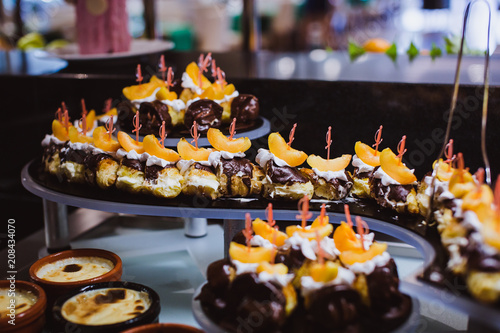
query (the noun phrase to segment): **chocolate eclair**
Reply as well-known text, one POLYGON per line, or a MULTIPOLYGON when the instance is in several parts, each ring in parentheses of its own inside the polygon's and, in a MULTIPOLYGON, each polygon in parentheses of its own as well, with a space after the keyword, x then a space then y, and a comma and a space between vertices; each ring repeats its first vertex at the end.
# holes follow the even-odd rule
POLYGON ((222 123, 222 118, 223 108, 219 104, 212 100, 206 99, 201 99, 192 102, 187 108, 184 117, 184 124, 186 128, 190 129, 196 121, 198 132, 206 132, 210 128, 219 128, 222 123))
POLYGON ((47 134, 41 143, 43 149, 42 160, 43 165, 45 171, 53 175, 59 175, 60 160, 60 156, 59 155, 62 148, 66 145, 66 141, 59 140, 56 136, 47 134))
POLYGON ((146 163, 149 154, 145 153, 139 154, 134 150, 128 152, 123 149, 119 149, 117 152, 117 156, 121 159, 119 168, 117 174, 116 186, 118 189, 127 191, 133 193, 139 193, 144 190, 145 171, 146 163))
POLYGON ((83 143, 75 142, 77 143, 67 142, 65 146, 61 149, 59 153, 60 161, 60 167, 59 167, 61 175, 70 183, 85 183, 85 168, 84 161, 86 156, 89 149, 89 144, 83 143))
POLYGON ((158 197, 171 198, 177 197, 181 192, 184 179, 176 167, 175 163, 170 163, 151 155, 146 162, 144 180, 144 190, 158 197))
POLYGON ((254 95, 248 94, 240 94, 232 100, 231 105, 231 111, 230 118, 232 119, 236 118, 237 123, 246 123, 253 120, 257 119, 259 116, 259 103, 258 99, 254 95))
POLYGON ((117 172, 120 165, 118 161, 113 157, 109 154, 105 152, 99 152, 96 147, 93 151, 88 153, 84 160, 85 170, 85 178, 87 182, 92 185, 96 185, 103 189, 111 188, 115 184, 117 177, 117 172))
POLYGON ((310 169, 304 168, 300 171, 305 174, 311 181, 314 186, 314 198, 323 198, 329 200, 340 200, 344 198, 349 194, 353 184, 353 180, 349 172, 344 169, 343 170, 334 172, 330 171, 320 171, 316 169, 310 169))

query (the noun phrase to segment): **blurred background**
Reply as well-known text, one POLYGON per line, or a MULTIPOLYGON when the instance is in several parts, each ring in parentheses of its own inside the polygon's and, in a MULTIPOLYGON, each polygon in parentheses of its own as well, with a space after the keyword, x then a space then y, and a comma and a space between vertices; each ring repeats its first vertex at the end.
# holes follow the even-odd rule
MULTIPOLYGON (((247 13, 256 20, 254 26, 260 33, 254 47, 272 51, 297 51, 319 49, 346 50, 349 41, 361 44, 371 38, 383 38, 392 43, 396 43, 399 50, 407 50, 411 42, 420 50, 430 50, 434 42, 437 47, 446 48, 445 36, 452 41, 460 35, 463 13, 468 0, 232 0, 127 0, 130 33, 135 38, 162 39, 173 40, 177 51, 208 51, 223 52, 243 49, 246 42, 242 21, 247 13)), ((0 0, 0 48, 5 49, 15 47, 21 37, 31 32, 39 32, 43 37, 43 43, 27 41, 29 47, 47 46, 52 47, 60 46, 63 41, 75 42, 75 11, 73 1, 63 0, 0 0)), ((472 53, 484 50, 486 41, 487 8, 479 4, 471 17, 469 33, 475 36, 468 39, 468 47, 472 53)), ((491 29, 492 37, 490 46, 493 51, 500 41, 499 0, 487 0, 493 13, 491 29)))

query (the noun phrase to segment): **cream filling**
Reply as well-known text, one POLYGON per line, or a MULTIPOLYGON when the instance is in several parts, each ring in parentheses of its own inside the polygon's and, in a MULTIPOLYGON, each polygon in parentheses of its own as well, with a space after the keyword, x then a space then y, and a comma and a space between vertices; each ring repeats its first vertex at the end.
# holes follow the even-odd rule
POLYGON ((180 99, 177 99, 173 100, 161 100, 161 102, 171 107, 174 111, 179 112, 187 108, 186 104, 181 100, 180 99))
POLYGON ((140 108, 140 104, 144 102, 152 102, 156 100, 156 95, 160 89, 160 87, 157 87, 151 95, 146 97, 142 99, 139 99, 131 100, 131 103, 138 109, 140 108))
POLYGON ((128 152, 122 148, 120 148, 116 153, 117 157, 122 158, 126 158, 130 160, 138 160, 142 162, 146 162, 151 155, 145 152, 141 154, 139 154, 134 150, 132 150, 128 152))
MULTIPOLYGON (((310 240, 306 238, 301 237, 296 231, 291 238, 290 236, 285 242, 289 246, 294 246, 299 247, 304 257, 313 261, 317 259, 318 245, 316 239, 310 240)), ((320 242, 321 248, 326 259, 332 260, 336 259, 340 252, 336 247, 333 239, 328 237, 324 237, 320 242)))
POLYGON ((44 148, 52 143, 57 145, 61 145, 65 143, 65 141, 62 141, 53 135, 46 134, 44 138, 41 142, 41 144, 44 148))
POLYGON ((259 264, 260 263, 243 263, 237 260, 231 259, 233 260, 231 260, 234 265, 236 269, 236 275, 238 275, 246 273, 255 273, 259 264))
POLYGON ((285 287, 293 280, 294 276, 293 274, 271 274, 267 272, 263 271, 263 272, 259 273, 258 277, 260 281, 265 282, 274 282, 283 287, 285 287))
POLYGON ((368 275, 372 273, 376 267, 379 267, 384 266, 388 263, 391 258, 388 252, 385 252, 380 255, 376 256, 370 260, 367 261, 362 263, 355 263, 351 265, 346 265, 353 273, 358 274, 363 274, 368 275))
POLYGON ((224 97, 222 99, 218 100, 213 100, 217 103, 220 104, 231 101, 233 99, 238 96, 239 96, 239 93, 236 89, 232 94, 228 95, 224 95, 224 97))
POLYGON ((284 166, 290 166, 288 163, 281 159, 277 157, 268 150, 266 149, 260 148, 257 155, 255 159, 258 164, 263 168, 265 168, 265 165, 269 162, 267 161, 273 160, 276 165, 281 167, 284 166))
POLYGON ((192 89, 190 90, 196 93, 196 94, 201 95, 203 92, 202 88, 195 84, 193 80, 189 75, 188 73, 184 72, 181 79, 182 81, 181 85, 183 88, 192 89))
POLYGON ((221 159, 225 159, 228 160, 236 158, 234 157, 238 157, 240 158, 245 157, 245 153, 244 152, 232 153, 225 151, 213 151, 209 156, 208 160, 210 164, 211 165, 216 168, 217 167, 218 167, 221 162, 221 159))
POLYGON ((304 298, 308 296, 315 291, 327 286, 342 284, 352 285, 355 279, 355 274, 349 270, 342 267, 338 267, 338 272, 337 277, 333 280, 326 283, 321 282, 317 282, 310 276, 305 276, 301 277, 301 293, 304 298))
POLYGON ((357 168, 358 168, 358 173, 372 172, 374 169, 374 167, 369 165, 365 163, 356 155, 353 156, 352 165, 357 168))
POLYGON ((176 164, 177 167, 180 171, 181 175, 184 175, 193 164, 198 163, 205 166, 211 166, 210 162, 208 161, 200 161, 190 160, 186 160, 180 159, 176 164))
POLYGON ((316 168, 312 169, 315 174, 329 182, 330 182, 334 179, 339 179, 347 182, 349 180, 348 179, 345 173, 345 169, 338 171, 321 171, 316 168))

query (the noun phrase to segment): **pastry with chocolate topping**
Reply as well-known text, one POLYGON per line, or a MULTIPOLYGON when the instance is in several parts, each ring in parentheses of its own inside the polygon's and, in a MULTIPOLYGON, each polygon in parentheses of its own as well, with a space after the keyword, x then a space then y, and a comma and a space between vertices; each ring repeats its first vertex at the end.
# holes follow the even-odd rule
POLYGON ((302 173, 297 167, 307 160, 307 156, 304 152, 293 149, 289 145, 293 139, 293 135, 296 125, 295 124, 290 135, 291 139, 288 145, 278 132, 270 134, 268 140, 269 150, 263 149, 259 149, 256 161, 263 169, 266 177, 263 181, 263 189, 262 194, 265 198, 272 199, 277 199, 298 200, 306 196, 312 199, 314 192, 314 186, 305 173, 302 173))
POLYGON ((231 119, 236 118, 238 123, 246 123, 256 119, 259 117, 259 103, 258 99, 254 95, 248 94, 240 94, 232 100, 231 105, 231 119))
POLYGON ((247 197, 253 195, 259 195, 262 187, 262 180, 264 176, 262 169, 245 158, 245 151, 250 148, 252 142, 247 138, 243 138, 233 139, 234 129, 236 125, 235 119, 231 126, 231 135, 228 137, 224 136, 218 129, 210 128, 207 133, 208 140, 217 151, 212 152, 209 157, 209 161, 216 171, 219 183, 219 191, 222 196, 233 197, 247 197))
POLYGON ((198 131, 203 133, 208 131, 209 128, 219 128, 222 123, 222 116, 223 108, 219 104, 212 100, 206 99, 202 99, 195 101, 188 106, 184 118, 184 124, 189 130, 193 125, 196 121, 198 131))
POLYGON ((162 134, 161 142, 153 135, 146 136, 143 141, 144 151, 150 155, 146 162, 144 187, 145 191, 158 197, 171 198, 177 197, 181 192, 184 179, 176 167, 176 163, 180 158, 178 154, 171 149, 165 148, 163 144, 165 137, 165 133, 162 134))
POLYGON ((402 161, 402 156, 406 150, 404 148, 404 144, 407 136, 403 136, 403 138, 398 146, 399 155, 395 155, 390 148, 384 149, 380 154, 380 166, 375 168, 370 181, 370 194, 372 198, 376 200, 381 207, 392 209, 400 213, 406 213, 419 214, 419 207, 416 198, 417 180, 414 174, 414 170, 410 170, 402 161))
POLYGON ((181 159, 177 162, 177 167, 184 178, 184 182, 182 186, 182 193, 186 195, 208 197, 206 198, 216 199, 220 196, 218 179, 208 159, 213 150, 209 148, 199 148, 197 141, 199 137, 197 130, 197 126, 193 124, 192 133, 195 142, 195 146, 192 145, 183 138, 178 142, 177 149, 181 159))
POLYGON ((117 177, 117 172, 120 164, 115 158, 108 153, 104 152, 100 152, 95 148, 91 153, 87 154, 84 160, 85 170, 85 178, 87 182, 92 185, 96 185, 103 189, 107 189, 111 187, 115 184, 117 177))
POLYGON ((349 164, 351 159, 351 155, 345 154, 338 158, 330 159, 331 131, 331 127, 329 127, 327 134, 327 160, 315 155, 311 155, 307 158, 307 162, 312 169, 302 168, 301 172, 305 173, 314 186, 314 197, 330 200, 339 200, 345 198, 349 193, 353 184, 352 178, 349 172, 345 169, 349 164))

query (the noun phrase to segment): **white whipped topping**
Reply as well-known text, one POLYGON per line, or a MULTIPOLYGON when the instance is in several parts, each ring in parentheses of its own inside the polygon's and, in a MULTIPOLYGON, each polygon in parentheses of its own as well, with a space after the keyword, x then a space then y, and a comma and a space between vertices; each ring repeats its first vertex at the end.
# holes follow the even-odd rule
POLYGON ((275 246, 268 240, 259 235, 254 235, 251 239, 250 241, 250 245, 255 246, 267 248, 275 248, 275 246))
POLYGON ((333 280, 326 283, 321 282, 317 282, 310 276, 305 276, 301 277, 301 290, 302 296, 306 297, 313 292, 326 286, 342 284, 352 285, 355 279, 355 274, 349 270, 342 267, 338 267, 338 272, 337 277, 333 280))
POLYGON ((236 274, 239 275, 245 273, 252 273, 256 272, 257 268, 259 265, 259 263, 243 263, 237 260, 232 259, 232 262, 236 268, 236 274))
POLYGON ((168 165, 173 164, 175 163, 170 162, 153 155, 151 155, 147 158, 146 165, 147 166, 157 165, 162 167, 164 168, 168 165))
POLYGON ((182 159, 178 161, 176 165, 182 175, 183 175, 186 173, 190 166, 191 166, 195 163, 198 163, 205 166, 209 166, 211 165, 209 161, 195 161, 191 159, 192 160, 182 160, 182 159))
POLYGON ((348 179, 345 173, 345 169, 343 169, 339 171, 321 171, 316 168, 312 169, 315 174, 329 182, 333 180, 334 179, 339 179, 347 182, 349 180, 348 179))
POLYGON ((65 141, 62 141, 53 135, 46 134, 44 138, 41 143, 42 146, 44 147, 49 145, 52 143, 57 145, 61 145, 65 143, 65 141))
POLYGON ((89 150, 90 145, 88 143, 74 142, 74 143, 70 141, 68 143, 68 147, 74 150, 90 151, 89 150))
POLYGON ((147 160, 151 155, 145 152, 141 154, 139 154, 134 150, 132 150, 128 152, 122 148, 119 148, 116 154, 118 156, 116 157, 122 158, 126 157, 127 159, 132 160, 134 159, 143 162, 147 161, 147 160))
POLYGON ((114 124, 117 120, 118 119, 117 115, 102 115, 104 116, 100 116, 100 117, 97 122, 106 123, 108 122, 111 117, 114 124))
MULTIPOLYGON (((364 234, 363 241, 363 245, 365 249, 367 249, 373 244, 374 236, 375 236, 373 232, 365 235, 364 234)), ((361 236, 358 234, 354 235, 359 239, 361 239, 361 236)))
POLYGON ((188 73, 184 72, 181 79, 182 80, 182 84, 181 84, 183 88, 187 88, 192 90, 194 92, 199 95, 201 95, 203 91, 199 86, 195 84, 193 80, 189 75, 188 73))
POLYGON ((259 164, 263 169, 269 160, 273 160, 276 165, 281 167, 284 166, 290 166, 288 163, 281 159, 277 157, 268 150, 266 149, 260 148, 257 155, 255 159, 258 164, 259 164))
POLYGON ((161 102, 171 107, 174 111, 179 112, 187 108, 186 104, 181 100, 180 99, 177 99, 173 100, 161 100, 161 102))
POLYGON ((363 274, 368 275, 372 273, 376 267, 380 267, 386 265, 389 261, 391 258, 388 252, 385 252, 380 255, 376 256, 370 260, 367 261, 362 263, 355 263, 351 265, 346 265, 350 270, 356 274, 363 274))
POLYGON ((131 100, 131 103, 137 108, 139 108, 141 103, 146 102, 152 102, 156 100, 157 99, 156 96, 157 93, 160 89, 160 87, 157 87, 151 95, 146 97, 142 99, 139 99, 131 100))
POLYGON ((232 94, 228 95, 224 95, 224 97, 222 99, 218 100, 213 100, 217 103, 220 104, 225 102, 229 102, 230 101, 236 97, 239 96, 239 93, 236 89, 232 94))
MULTIPOLYGON (((303 255, 308 259, 312 260, 316 260, 317 258, 318 247, 316 239, 311 240, 301 237, 298 232, 295 232, 292 237, 289 237, 284 243, 290 246, 296 246, 300 248, 303 255)), ((336 247, 333 239, 328 237, 324 237, 320 242, 321 247, 324 255, 326 259, 334 260, 340 253, 336 247)))
POLYGON ((477 215, 474 211, 465 211, 463 214, 463 218, 462 225, 466 228, 471 229, 475 231, 480 231, 482 228, 482 224, 479 219, 477 215))
POLYGON ((372 172, 374 168, 374 167, 369 165, 365 163, 356 155, 354 155, 352 161, 352 165, 357 168, 358 168, 358 173, 372 172))
POLYGON ((186 105, 186 109, 189 108, 190 105, 195 102, 201 100, 201 98, 200 97, 196 97, 192 99, 187 101, 186 105))
MULTIPOLYGON (((87 130, 86 135, 86 136, 91 137, 92 137, 93 133, 93 131, 97 126, 98 128, 98 124, 97 120, 94 120, 92 126, 90 130, 87 130)), ((73 126, 77 129, 79 133, 83 134, 83 132, 81 128, 80 127, 80 120, 78 119, 74 121, 73 126)))
POLYGON ((263 271, 264 272, 259 273, 258 277, 260 281, 267 282, 275 282, 280 285, 280 286, 285 287, 293 280, 294 276, 293 274, 271 274, 267 272, 263 271))
POLYGON ((374 172, 373 176, 376 178, 381 179, 382 184, 383 186, 394 185, 401 185, 400 183, 395 180, 386 173, 383 171, 381 167, 380 167, 374 172))
POLYGON ((221 162, 221 158, 228 160, 233 159, 236 157, 245 157, 245 153, 244 152, 232 153, 225 151, 213 151, 209 156, 208 160, 210 164, 214 167, 217 167, 221 162))

